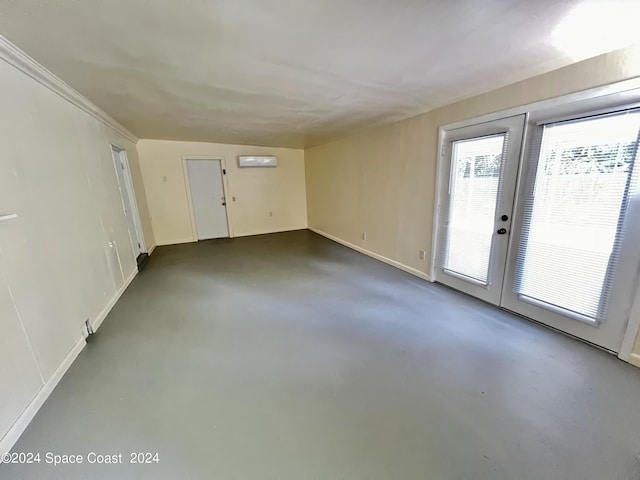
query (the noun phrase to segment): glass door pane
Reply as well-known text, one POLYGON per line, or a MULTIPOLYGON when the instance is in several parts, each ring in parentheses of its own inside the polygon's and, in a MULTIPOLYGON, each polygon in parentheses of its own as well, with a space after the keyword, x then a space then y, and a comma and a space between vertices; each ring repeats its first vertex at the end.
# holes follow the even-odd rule
POLYGON ((440 193, 438 201, 439 228, 435 277, 437 281, 491 303, 498 305, 500 300, 509 241, 509 233, 517 173, 524 129, 525 115, 520 115, 444 132, 444 160, 442 164, 440 193))
POLYGON ((494 228, 498 191, 506 133, 480 138, 454 141, 450 181, 450 195, 449 218, 445 251, 444 266, 445 271, 458 274, 485 285, 488 281, 492 239, 494 234, 494 228))

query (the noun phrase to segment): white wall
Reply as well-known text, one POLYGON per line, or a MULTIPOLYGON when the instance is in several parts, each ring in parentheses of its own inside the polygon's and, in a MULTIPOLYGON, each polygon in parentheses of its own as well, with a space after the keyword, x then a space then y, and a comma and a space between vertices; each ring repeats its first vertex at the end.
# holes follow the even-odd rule
MULTIPOLYGON (((640 76, 640 45, 600 56, 420 115, 403 121, 367 130, 330 143, 307 149, 305 155, 309 226, 355 246, 392 261, 400 266, 426 276, 430 270, 430 261, 437 155, 438 126, 586 89, 640 76), (419 249, 428 252, 427 260, 419 260, 419 249), (366 231, 366 240, 361 239, 366 231)), ((635 348, 640 352, 640 343, 635 348)))
POLYGON ((228 189, 227 207, 234 237, 307 228, 304 154, 303 150, 295 149, 248 146, 208 143, 156 140, 139 140, 138 149, 143 178, 154 232, 159 245, 196 241, 192 229, 184 168, 184 158, 188 156, 210 156, 214 158, 223 158, 226 166, 228 189), (237 168, 238 155, 274 155, 278 157, 278 166, 274 168, 237 168))
POLYGON ((126 149, 130 162, 146 239, 150 247, 154 242, 134 143, 7 62, 0 61, 0 149, 0 213, 17 213, 19 218, 0 223, 0 372, 2 376, 0 389, 0 451, 17 433, 9 428, 33 401, 43 401, 38 395, 52 387, 84 343, 81 330, 86 319, 99 320, 136 269, 111 154, 110 142, 126 149))

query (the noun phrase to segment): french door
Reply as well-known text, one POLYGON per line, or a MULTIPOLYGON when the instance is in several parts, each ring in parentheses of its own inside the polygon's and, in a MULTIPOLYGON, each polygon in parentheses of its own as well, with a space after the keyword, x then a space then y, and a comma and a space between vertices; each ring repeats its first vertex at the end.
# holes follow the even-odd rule
POLYGON ((520 156, 525 122, 524 115, 446 132, 443 177, 449 179, 449 188, 440 196, 439 254, 437 260, 436 280, 497 305, 616 352, 620 347, 640 263, 640 216, 638 144, 640 133, 640 108, 621 109, 578 115, 570 118, 529 124, 524 153, 520 156))
POLYGON ((440 208, 440 226, 441 238, 437 281, 496 305, 500 302, 506 263, 518 167, 526 116, 522 115, 453 130, 447 132, 444 152, 445 162, 442 177, 448 179, 448 183, 443 185, 440 208))

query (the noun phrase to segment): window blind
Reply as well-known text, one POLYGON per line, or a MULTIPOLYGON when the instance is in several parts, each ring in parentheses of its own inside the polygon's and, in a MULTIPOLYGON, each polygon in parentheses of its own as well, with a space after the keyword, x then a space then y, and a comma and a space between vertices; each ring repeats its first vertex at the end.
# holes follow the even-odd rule
POLYGON ((640 129, 640 110, 627 111, 548 124, 542 126, 536 143, 540 145, 530 160, 537 163, 535 174, 530 176, 523 218, 523 231, 519 248, 514 290, 521 299, 577 318, 584 321, 595 323, 605 318, 614 275, 624 231, 625 212, 630 196, 637 194, 638 186, 637 158, 640 129))
POLYGON ((463 276, 484 285, 488 283, 491 250, 495 221, 497 200, 499 196, 500 180, 503 169, 503 160, 507 142, 507 133, 462 140, 452 142, 452 156, 448 203, 445 207, 447 212, 446 227, 446 237, 443 266, 445 271, 463 276))

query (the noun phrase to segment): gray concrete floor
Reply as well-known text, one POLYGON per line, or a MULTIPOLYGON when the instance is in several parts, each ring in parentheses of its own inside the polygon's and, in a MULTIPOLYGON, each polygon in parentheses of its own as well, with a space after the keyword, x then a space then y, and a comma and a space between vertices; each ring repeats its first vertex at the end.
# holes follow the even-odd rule
POLYGON ((308 480, 421 479, 559 479, 640 479, 640 371, 608 354, 439 285, 430 284, 306 231, 287 233, 157 248, 148 265, 122 297, 90 344, 86 347, 15 447, 13 451, 67 454, 123 454, 124 465, 73 465, 0 466, 1 479, 213 479, 308 480), (129 452, 159 452, 159 464, 128 465, 129 452))

